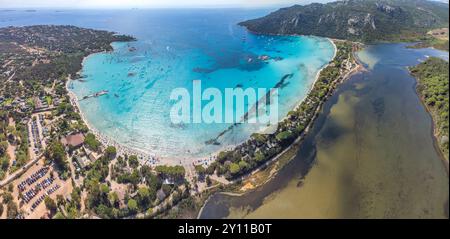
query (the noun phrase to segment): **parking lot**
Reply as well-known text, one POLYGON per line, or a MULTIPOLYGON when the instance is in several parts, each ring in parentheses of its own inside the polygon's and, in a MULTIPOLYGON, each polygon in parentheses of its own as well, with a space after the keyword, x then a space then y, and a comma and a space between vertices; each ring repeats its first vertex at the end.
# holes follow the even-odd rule
POLYGON ((44 201, 45 197, 48 196, 56 201, 56 195, 63 195, 63 197, 67 197, 73 189, 69 179, 68 181, 64 181, 59 178, 52 166, 45 165, 43 160, 40 160, 35 164, 21 176, 12 182, 14 186, 12 195, 23 214, 24 218, 38 219, 45 216, 47 211, 44 201))
POLYGON ((45 149, 46 145, 44 138, 45 130, 47 130, 43 127, 44 123, 44 114, 42 113, 37 113, 39 114, 34 114, 33 113, 32 118, 28 124, 28 132, 31 152, 31 156, 35 156, 39 154, 45 149))

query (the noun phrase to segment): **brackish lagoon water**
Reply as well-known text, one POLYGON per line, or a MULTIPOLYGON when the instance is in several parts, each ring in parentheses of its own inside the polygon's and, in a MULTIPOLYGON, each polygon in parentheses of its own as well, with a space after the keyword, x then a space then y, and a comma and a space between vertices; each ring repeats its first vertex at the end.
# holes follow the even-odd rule
POLYGON ((400 218, 443 218, 448 217, 449 182, 447 173, 433 143, 431 118, 420 102, 415 92, 415 79, 410 76, 406 67, 418 64, 428 56, 437 56, 448 60, 448 53, 430 49, 407 49, 404 44, 383 44, 371 46, 359 53, 359 58, 368 65, 369 72, 360 73, 341 85, 336 93, 326 104, 311 133, 306 138, 295 159, 282 169, 276 177, 268 183, 254 191, 238 197, 216 194, 207 202, 200 218, 400 218))
MULTIPOLYGON (((318 71, 331 60, 335 50, 328 39, 315 37, 265 36, 252 34, 236 24, 241 21, 265 15, 270 10, 213 9, 203 10, 171 10, 67 11, 39 10, 35 12, 3 12, 0 18, 0 25, 66 24, 108 30, 135 36, 139 40, 129 43, 113 43, 114 52, 94 54, 85 59, 82 73, 85 78, 70 85, 71 89, 79 98, 103 90, 109 90, 109 95, 80 101, 81 108, 90 124, 105 135, 123 144, 168 157, 206 156, 226 146, 238 144, 248 138, 254 132, 262 129, 267 125, 251 124, 241 124, 218 139, 219 145, 206 145, 205 141, 215 138, 231 124, 191 124, 175 125, 170 122, 170 109, 175 102, 170 100, 171 91, 177 87, 187 88, 191 94, 193 80, 201 80, 203 89, 211 87, 217 88, 223 92, 225 88, 272 88, 284 78, 286 79, 279 89, 279 118, 283 117, 306 95, 312 84, 318 71), (257 58, 265 55, 270 56, 271 60, 263 61, 257 58)), ((243 111, 247 111, 253 105, 247 105, 243 111)))

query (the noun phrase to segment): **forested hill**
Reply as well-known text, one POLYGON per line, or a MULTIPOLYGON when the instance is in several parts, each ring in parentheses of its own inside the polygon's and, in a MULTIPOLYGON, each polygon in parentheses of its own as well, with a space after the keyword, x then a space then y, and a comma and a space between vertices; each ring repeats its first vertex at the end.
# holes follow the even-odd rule
POLYGON ((422 35, 430 29, 442 27, 448 27, 449 12, 449 5, 446 3, 423 0, 349 0, 345 1, 338 1, 325 4, 315 3, 303 6, 299 5, 280 9, 264 17, 239 23, 247 28, 252 32, 264 34, 292 34, 311 35, 368 42, 391 40, 414 39, 422 35))
POLYGON ((42 48, 51 51, 59 52, 68 54, 71 53, 83 52, 89 54, 100 51, 108 50, 112 50, 111 42, 118 41, 130 41, 135 40, 132 36, 118 35, 112 32, 82 28, 73 26, 55 25, 35 25, 33 26, 0 28, 0 42, 12 42, 26 46, 42 48))

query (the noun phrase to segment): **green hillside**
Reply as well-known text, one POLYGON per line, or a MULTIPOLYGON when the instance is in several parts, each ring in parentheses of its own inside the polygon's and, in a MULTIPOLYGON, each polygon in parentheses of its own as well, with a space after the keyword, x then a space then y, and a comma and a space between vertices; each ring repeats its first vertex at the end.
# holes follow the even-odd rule
POLYGON ((347 1, 339 1, 325 4, 315 3, 303 6, 297 5, 290 7, 281 9, 261 18, 247 21, 240 23, 251 31, 264 34, 290 34, 313 35, 342 39, 346 39, 364 42, 385 41, 416 39, 422 36, 431 29, 443 27, 448 27, 449 12, 449 5, 445 3, 422 0, 351 0, 347 1))

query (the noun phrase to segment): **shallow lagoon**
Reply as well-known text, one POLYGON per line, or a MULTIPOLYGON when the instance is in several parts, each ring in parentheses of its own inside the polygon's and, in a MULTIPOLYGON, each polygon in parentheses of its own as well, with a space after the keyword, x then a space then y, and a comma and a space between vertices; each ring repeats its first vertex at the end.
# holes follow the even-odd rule
POLYGON ((415 79, 409 75, 406 66, 416 65, 428 56, 437 56, 448 60, 448 53, 427 49, 416 50, 405 48, 405 44, 385 44, 370 47, 359 53, 359 58, 368 65, 369 72, 356 75, 342 85, 335 94, 325 105, 322 113, 318 118, 311 134, 307 136, 297 155, 272 181, 252 192, 240 197, 236 197, 217 194, 206 204, 201 216, 203 218, 220 218, 224 217, 237 218, 443 218, 448 216, 449 180, 444 165, 434 147, 431 118, 420 102, 415 92, 415 79))

